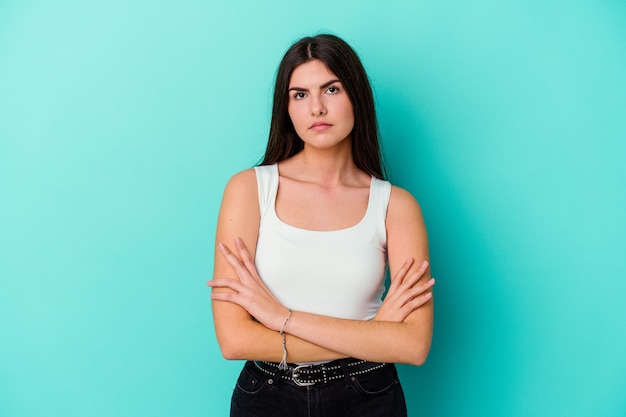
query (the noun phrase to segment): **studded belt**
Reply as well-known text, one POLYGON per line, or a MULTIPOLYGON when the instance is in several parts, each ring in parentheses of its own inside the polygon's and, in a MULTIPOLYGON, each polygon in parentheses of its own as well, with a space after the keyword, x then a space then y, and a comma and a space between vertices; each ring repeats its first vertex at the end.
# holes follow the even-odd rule
MULTIPOLYGON (((318 384, 322 384, 341 379, 348 377, 353 377, 380 369, 388 365, 387 364, 354 359, 343 359, 317 365, 305 364, 301 365, 293 364, 288 364, 288 368, 282 371, 281 378, 302 387, 311 386, 318 384)), ((278 363, 262 361, 254 361, 255 366, 264 373, 271 376, 278 375, 278 363)))

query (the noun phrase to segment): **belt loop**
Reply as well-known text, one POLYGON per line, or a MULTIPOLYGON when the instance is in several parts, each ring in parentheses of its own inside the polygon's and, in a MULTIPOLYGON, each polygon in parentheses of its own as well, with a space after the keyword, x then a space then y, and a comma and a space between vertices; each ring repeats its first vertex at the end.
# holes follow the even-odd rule
POLYGON ((278 388, 279 387, 281 383, 283 378, 283 373, 286 371, 277 366, 276 372, 274 374, 274 384, 275 388, 278 388))
POLYGON ((344 375, 346 383, 346 384, 348 387, 351 383, 350 374, 348 367, 348 360, 346 359, 341 359, 340 362, 344 375))
POLYGON ((283 373, 285 373, 285 369, 280 369, 280 367, 279 366, 276 370, 276 374, 275 372, 274 377, 276 380, 274 383, 277 389, 280 385, 280 384, 283 380, 283 373))

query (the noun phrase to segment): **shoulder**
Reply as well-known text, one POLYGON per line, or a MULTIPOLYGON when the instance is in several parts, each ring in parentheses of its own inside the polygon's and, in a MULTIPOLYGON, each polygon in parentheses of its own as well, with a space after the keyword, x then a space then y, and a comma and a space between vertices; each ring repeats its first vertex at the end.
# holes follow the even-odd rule
POLYGON ((391 188, 388 211, 388 217, 402 217, 405 215, 413 213, 414 215, 421 212, 420 206, 414 196, 406 190, 397 186, 392 185, 391 188))
POLYGON ((239 172, 233 175, 229 180, 226 187, 229 188, 244 188, 249 187, 252 185, 256 186, 256 173, 254 168, 250 168, 239 172))
POLYGON ((390 198, 387 211, 386 226, 389 239, 393 236, 410 234, 411 231, 420 234, 425 233, 425 225, 420 205, 413 195, 408 191, 396 186, 392 186, 390 198))
POLYGON ((255 169, 247 169, 236 174, 231 177, 226 185, 223 196, 218 219, 217 235, 220 242, 231 242, 234 237, 238 236, 245 240, 247 245, 255 243, 252 239, 256 239, 253 231, 258 229, 259 213, 259 205, 257 195, 257 187, 255 169))
POLYGON ((248 212, 249 209, 256 209, 258 212, 258 201, 257 197, 258 193, 257 183, 255 169, 251 168, 234 174, 228 181, 225 187, 222 200, 222 210, 226 210, 229 212, 248 212))
POLYGON ((256 192, 257 188, 257 184, 256 173, 254 168, 250 168, 235 174, 229 179, 226 185, 224 192, 225 196, 231 195, 238 196, 246 195, 250 192, 256 192))

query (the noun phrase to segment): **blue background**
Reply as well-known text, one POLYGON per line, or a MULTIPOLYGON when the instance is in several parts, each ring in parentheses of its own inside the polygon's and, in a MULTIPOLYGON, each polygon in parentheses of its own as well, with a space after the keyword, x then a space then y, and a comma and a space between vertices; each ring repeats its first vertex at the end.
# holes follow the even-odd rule
POLYGON ((223 187, 230 175, 259 161, 268 134, 273 76, 283 52, 298 37, 328 30, 345 38, 360 53, 374 85, 385 154, 393 182, 410 190, 422 204, 430 236, 433 275, 437 277, 435 334, 430 358, 424 367, 400 366, 411 416, 626 416, 626 282, 626 168, 626 3, 618 0, 334 1, 207 2, 203 1, 1 1, 0 8, 0 417, 225 416, 240 363, 223 360, 215 340, 206 280, 211 278, 215 223, 223 187))

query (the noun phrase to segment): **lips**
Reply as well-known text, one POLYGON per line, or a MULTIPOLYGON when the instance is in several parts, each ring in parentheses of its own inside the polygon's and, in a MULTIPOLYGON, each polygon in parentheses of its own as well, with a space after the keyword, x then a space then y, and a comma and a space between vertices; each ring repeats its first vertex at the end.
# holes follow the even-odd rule
POLYGON ((331 127, 332 125, 328 123, 322 122, 317 122, 312 125, 311 125, 310 129, 316 131, 322 131, 327 129, 331 127))

